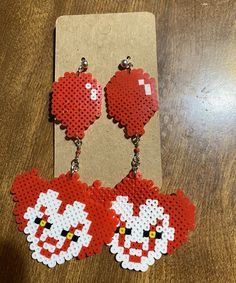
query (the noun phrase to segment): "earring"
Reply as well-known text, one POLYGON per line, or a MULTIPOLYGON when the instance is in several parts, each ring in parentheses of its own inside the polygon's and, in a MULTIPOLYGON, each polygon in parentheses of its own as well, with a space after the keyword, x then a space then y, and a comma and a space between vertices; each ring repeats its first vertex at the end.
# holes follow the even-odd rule
POLYGON ((61 264, 75 257, 81 259, 94 254, 101 252, 103 244, 111 242, 117 222, 114 211, 110 209, 112 203, 108 201, 100 203, 91 198, 91 192, 94 186, 101 181, 96 181, 90 186, 81 181, 78 173, 79 165, 79 156, 84 132, 101 114, 101 86, 89 73, 85 73, 89 64, 86 59, 82 58, 80 66, 77 73, 66 73, 58 81, 53 83, 52 112, 55 116, 55 120, 61 123, 66 130, 66 137, 73 140, 76 147, 76 157, 72 160, 70 171, 51 180, 46 180, 38 176, 38 170, 34 169, 21 175, 16 177, 11 190, 16 202, 14 213, 20 231, 24 232, 27 236, 27 240, 30 244, 30 248, 33 258, 49 267, 53 267, 57 264, 61 264))
POLYGON ((178 248, 187 240, 188 232, 194 228, 195 207, 184 194, 180 189, 174 194, 169 195, 160 193, 159 189, 154 185, 153 181, 143 178, 139 170, 140 160, 140 150, 139 145, 141 138, 144 133, 144 126, 155 113, 158 109, 158 105, 156 85, 155 79, 141 69, 132 69, 132 64, 128 55, 127 59, 121 61, 120 68, 111 79, 106 86, 106 95, 108 116, 116 121, 124 128, 125 136, 131 139, 134 146, 134 155, 131 164, 131 171, 121 182, 117 184, 113 190, 101 188, 97 188, 93 190, 93 198, 101 201, 108 200, 112 201, 112 207, 119 218, 119 222, 112 240, 109 244, 111 253, 116 254, 116 260, 121 263, 122 268, 139 271, 146 271, 149 265, 153 265, 156 260, 160 259, 162 255, 172 254, 178 248))

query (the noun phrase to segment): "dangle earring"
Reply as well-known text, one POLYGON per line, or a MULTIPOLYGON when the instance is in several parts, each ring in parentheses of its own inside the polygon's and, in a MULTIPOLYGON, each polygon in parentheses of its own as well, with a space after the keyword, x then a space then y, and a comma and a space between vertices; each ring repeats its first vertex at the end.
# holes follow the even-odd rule
POLYGON ((132 69, 133 65, 130 61, 130 56, 126 59, 121 61, 120 68, 111 79, 106 86, 107 115, 124 128, 125 136, 131 139, 134 146, 134 155, 131 164, 131 170, 127 176, 111 190, 97 187, 93 192, 94 199, 100 199, 100 201, 112 201, 112 207, 119 218, 119 222, 111 242, 109 244, 111 253, 116 254, 116 260, 121 263, 122 268, 139 271, 146 271, 149 265, 153 265, 156 260, 160 259, 162 255, 172 254, 178 248, 187 240, 188 232, 194 229, 195 207, 184 194, 180 189, 174 194, 169 195, 161 193, 151 180, 144 179, 139 171, 140 159, 140 150, 139 145, 141 138, 144 133, 144 126, 155 113, 158 109, 158 105, 156 85, 155 79, 141 69, 132 69))
POLYGON ((100 203, 91 198, 91 192, 96 184, 101 181, 96 181, 90 186, 81 181, 78 173, 79 165, 79 156, 84 132, 101 114, 101 86, 89 73, 85 73, 89 64, 86 59, 82 58, 78 72, 68 72, 56 82, 53 83, 52 112, 56 121, 61 123, 62 127, 66 129, 66 137, 73 140, 76 147, 76 153, 75 157, 72 161, 70 171, 51 180, 46 180, 38 176, 38 170, 34 169, 16 177, 11 190, 16 205, 13 213, 19 226, 19 230, 23 232, 27 235, 27 240, 30 244, 30 248, 33 258, 49 267, 53 267, 57 264, 61 264, 75 257, 80 259, 101 252, 102 246, 110 242, 114 233, 118 221, 113 210, 111 209, 111 202, 107 201, 100 203))

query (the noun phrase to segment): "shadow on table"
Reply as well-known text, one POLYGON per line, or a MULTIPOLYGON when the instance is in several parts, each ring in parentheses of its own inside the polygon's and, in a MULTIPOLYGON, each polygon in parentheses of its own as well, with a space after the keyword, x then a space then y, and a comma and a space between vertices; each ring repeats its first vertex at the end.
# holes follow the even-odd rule
POLYGON ((25 272, 25 265, 24 267, 25 262, 21 253, 14 246, 10 241, 0 242, 0 282, 3 283, 13 283, 17 282, 17 283, 21 282, 22 283, 29 282, 29 281, 25 272))

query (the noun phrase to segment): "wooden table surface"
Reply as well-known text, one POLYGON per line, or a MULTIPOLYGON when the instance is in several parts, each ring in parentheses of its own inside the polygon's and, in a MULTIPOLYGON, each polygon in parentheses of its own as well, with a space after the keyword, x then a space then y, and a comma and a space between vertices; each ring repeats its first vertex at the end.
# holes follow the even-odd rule
POLYGON ((0 232, 0 282, 173 282, 236 282, 235 267, 236 263, 235 234, 235 212, 236 130, 236 0, 161 0, 73 1, 0 0, 0 73, 1 77, 0 112, 1 131, 0 168, 1 191, 0 202, 1 225, 0 232), (61 266, 50 269, 32 260, 24 234, 19 233, 12 214, 13 204, 9 191, 14 177, 21 172, 37 166, 43 176, 50 178, 53 172, 53 127, 48 121, 48 96, 53 78, 53 34, 56 18, 64 14, 77 14, 123 12, 128 11, 150 11, 156 15, 157 23, 159 82, 163 179, 162 191, 168 193, 179 187, 183 188, 197 206, 196 229, 191 235, 190 241, 173 255, 164 257, 145 273, 122 270, 105 247, 103 253, 81 261, 73 260, 61 266))

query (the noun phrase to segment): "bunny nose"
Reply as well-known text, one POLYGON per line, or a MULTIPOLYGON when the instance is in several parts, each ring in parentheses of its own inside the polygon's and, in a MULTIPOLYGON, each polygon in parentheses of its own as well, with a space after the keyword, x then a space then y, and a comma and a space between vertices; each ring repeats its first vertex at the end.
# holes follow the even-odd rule
POLYGON ((130 248, 138 249, 142 249, 143 244, 142 243, 132 242, 131 243, 130 248))

